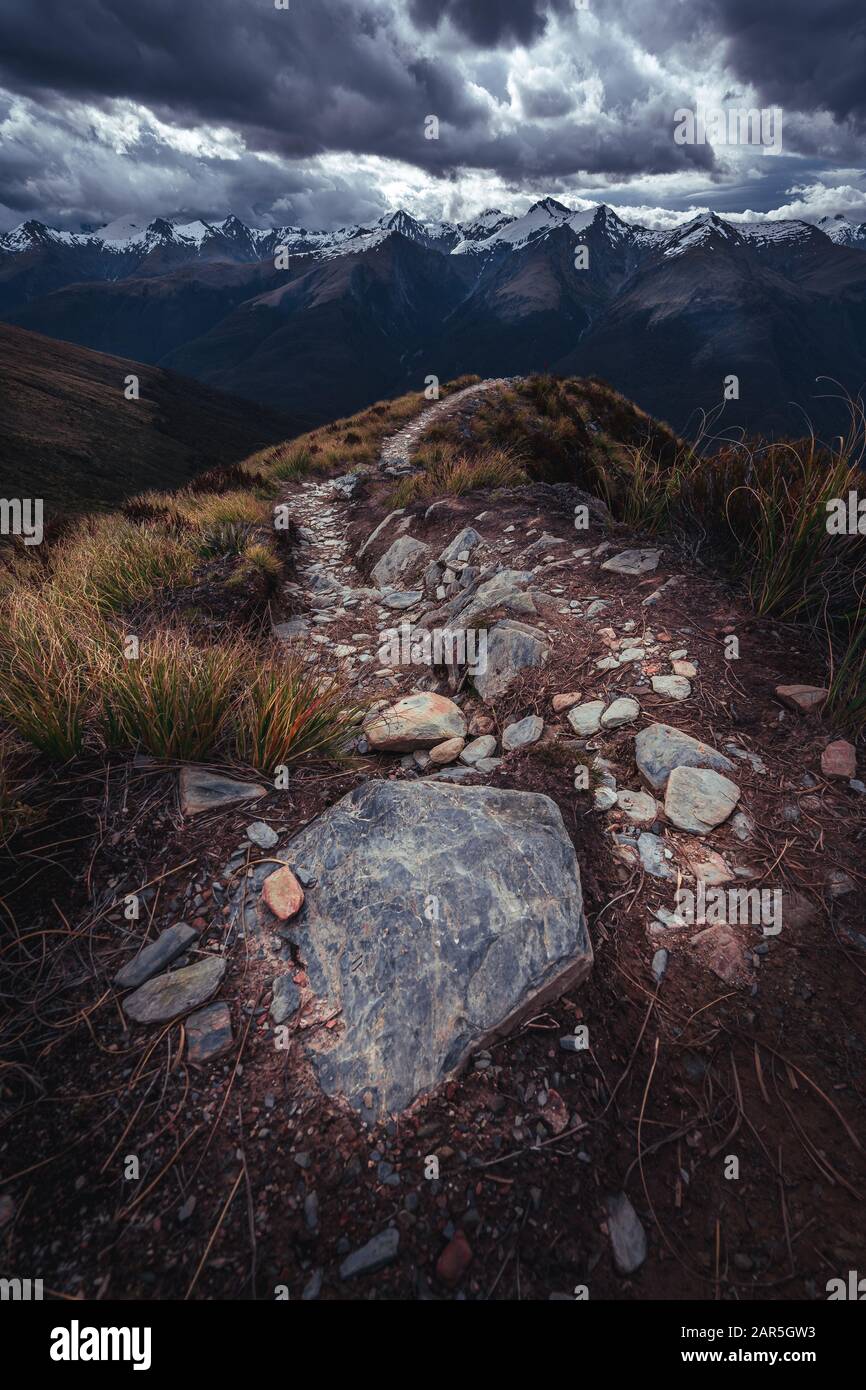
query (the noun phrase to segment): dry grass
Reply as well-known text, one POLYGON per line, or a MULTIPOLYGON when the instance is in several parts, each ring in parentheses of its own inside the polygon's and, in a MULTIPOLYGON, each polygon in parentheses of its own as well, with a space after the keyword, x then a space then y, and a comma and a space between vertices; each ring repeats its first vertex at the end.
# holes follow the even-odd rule
POLYGON ((393 491, 390 501, 391 507, 405 507, 414 502, 432 500, 446 495, 459 496, 477 490, 520 486, 529 480, 514 448, 494 448, 482 456, 473 458, 464 453, 454 453, 447 444, 434 444, 418 451, 413 462, 424 470, 402 480, 393 491))

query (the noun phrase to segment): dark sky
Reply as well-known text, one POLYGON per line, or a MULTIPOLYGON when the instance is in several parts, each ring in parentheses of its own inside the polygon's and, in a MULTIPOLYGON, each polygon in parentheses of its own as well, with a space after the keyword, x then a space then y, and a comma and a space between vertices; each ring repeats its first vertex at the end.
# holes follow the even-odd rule
POLYGON ((866 219, 866 179, 863 168, 866 121, 866 6, 859 0, 590 0, 456 0, 295 0, 282 10, 271 0, 0 0, 0 231, 32 215, 71 230, 128 215, 221 218, 231 211, 257 226, 289 223, 326 228, 375 217, 400 204, 426 217, 462 217, 492 205, 518 211, 548 192, 566 201, 605 199, 626 213, 660 225, 699 207, 816 217, 839 210, 866 219), (782 110, 782 154, 734 143, 679 144, 673 139, 675 110, 777 106, 782 110), (439 139, 424 138, 429 115, 439 121, 439 139))

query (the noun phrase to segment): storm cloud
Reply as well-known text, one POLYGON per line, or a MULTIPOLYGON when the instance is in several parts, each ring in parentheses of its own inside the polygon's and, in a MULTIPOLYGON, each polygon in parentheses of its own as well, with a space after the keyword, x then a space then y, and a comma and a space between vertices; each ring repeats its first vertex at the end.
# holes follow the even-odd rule
POLYGON ((370 218, 403 200, 427 215, 469 213, 492 201, 523 204, 539 193, 590 195, 605 185, 672 208, 697 199, 729 206, 732 189, 743 186, 753 205, 769 207, 795 185, 819 184, 830 166, 845 165, 847 186, 860 189, 859 153, 866 98, 863 91, 864 21, 854 0, 833 0, 818 13, 806 0, 768 0, 757 13, 748 0, 603 0, 474 0, 289 0, 285 10, 268 0, 40 0, 4 0, 0 16, 0 229, 32 215, 61 226, 97 225, 122 214, 218 217, 230 211, 261 225, 290 222, 327 227, 370 218), (786 119, 785 153, 802 161, 796 177, 784 180, 758 152, 674 143, 673 111, 694 104, 697 91, 783 106, 786 119))

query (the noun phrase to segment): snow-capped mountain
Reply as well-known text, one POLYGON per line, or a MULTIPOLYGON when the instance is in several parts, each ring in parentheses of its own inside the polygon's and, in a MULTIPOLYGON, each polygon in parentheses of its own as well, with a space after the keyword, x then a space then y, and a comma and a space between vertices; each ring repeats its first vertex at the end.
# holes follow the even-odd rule
POLYGON ((855 224, 841 213, 831 216, 826 216, 818 221, 818 227, 837 244, 860 249, 866 249, 866 222, 855 224))
POLYGON ((818 375, 831 377, 856 394, 866 380, 866 246, 859 228, 839 217, 819 227, 799 220, 742 222, 706 212, 670 229, 652 229, 624 219, 604 203, 576 209, 544 197, 518 216, 493 208, 462 222, 425 219, 401 208, 366 223, 325 231, 296 226, 253 228, 232 214, 218 220, 120 218, 96 230, 70 234, 31 219, 0 238, 0 319, 98 351, 166 367, 315 422, 350 412, 436 372, 441 380, 467 372, 504 376, 544 368, 606 377, 646 409, 682 428, 695 408, 712 408, 726 373, 742 375, 742 405, 728 410, 733 422, 773 432, 791 420, 790 401, 808 401, 818 375))

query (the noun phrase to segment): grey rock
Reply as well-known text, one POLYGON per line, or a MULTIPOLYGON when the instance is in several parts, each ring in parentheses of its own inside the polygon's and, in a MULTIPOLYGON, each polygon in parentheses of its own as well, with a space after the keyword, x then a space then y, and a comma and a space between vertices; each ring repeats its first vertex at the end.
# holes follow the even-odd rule
POLYGON ((668 819, 680 829, 704 835, 727 819, 733 811, 740 796, 740 789, 733 781, 711 769, 680 766, 673 769, 668 780, 665 797, 665 813, 668 819))
POLYGON ((323 1273, 322 1269, 316 1268, 304 1288, 301 1297, 303 1301, 313 1301, 317 1299, 321 1291, 323 1280, 323 1273))
POLYGON ((617 792, 612 788, 603 785, 596 787, 593 796, 595 808, 602 812, 606 812, 612 809, 617 803, 617 792))
POLYGON ((370 572, 373 580, 380 589, 389 589, 397 587, 397 581, 419 571, 427 562, 430 552, 430 547, 407 534, 396 539, 370 572))
POLYGON ((246 834, 250 841, 262 849, 266 850, 275 847, 279 841, 279 837, 275 831, 264 822, 256 821, 247 826, 246 834))
POLYGON ((576 734, 581 737, 589 737, 598 731, 605 704, 604 700, 593 700, 573 707, 568 711, 567 718, 569 723, 576 734))
POLYGON ((144 1023, 164 1022, 179 1016, 205 1003, 218 989, 225 973, 227 962, 223 956, 211 955, 191 965, 149 980, 123 1001, 123 1011, 134 1021, 144 1023))
POLYGON ((638 768, 644 778, 655 791, 664 789, 671 771, 677 767, 697 767, 710 768, 718 772, 734 772, 734 764, 726 756, 710 746, 671 726, 660 723, 654 723, 638 733, 635 739, 635 757, 638 768))
POLYGON ((283 622, 274 625, 272 629, 274 636, 283 641, 289 641, 306 635, 309 630, 309 625, 307 620, 301 617, 293 617, 283 622))
POLYGON ((620 553, 603 562, 601 568, 606 571, 632 576, 637 576, 651 572, 658 567, 661 551, 657 549, 632 549, 620 553))
POLYGON ((475 764, 473 770, 482 773, 486 774, 491 772, 501 765, 503 759, 496 757, 487 757, 478 760, 475 764))
POLYGON ((349 500, 355 497, 361 482, 362 475, 359 471, 338 476, 332 480, 332 489, 343 498, 349 500))
POLYGON ((655 693, 678 701, 687 699, 691 694, 691 684, 685 677, 677 675, 656 675, 651 678, 652 689, 655 693))
POLYGON ((502 734, 502 745, 503 751, 511 751, 537 742, 543 732, 544 722, 541 717, 534 715, 529 715, 517 722, 507 725, 502 734))
POLYGON ((164 970, 194 942, 198 939, 198 931, 186 923, 180 922, 162 931, 154 942, 146 946, 131 960, 124 965, 114 978, 114 983, 121 989, 135 989, 164 970))
POLYGON ((597 599, 591 602, 587 608, 585 615, 587 619, 591 619, 600 616, 607 611, 610 606, 609 602, 605 600, 597 599))
POLYGON ((301 999, 300 992, 290 974, 284 974, 274 979, 272 988, 273 996, 269 1012, 271 1018, 275 1025, 281 1024, 298 1010, 301 999))
POLYGON ((391 589, 387 589, 379 591, 378 600, 382 605, 392 610, 404 610, 415 606, 420 603, 424 596, 422 590, 412 590, 406 591, 391 589))
POLYGON ((179 786, 181 814, 187 817, 215 809, 220 809, 245 801, 259 799, 267 794, 268 789, 258 784, 246 782, 220 774, 216 774, 194 766, 183 766, 180 771, 179 786))
POLYGON ((360 559, 383 532, 394 524, 398 518, 402 518, 396 529, 406 531, 410 524, 410 519, 405 516, 405 509, 400 508, 391 512, 377 525, 357 552, 357 558, 360 559))
MULTIPOLYGON (((408 782, 374 780, 359 786, 301 831, 285 850, 291 861, 306 864, 318 880, 296 932, 311 989, 328 1013, 339 1010, 340 1028, 319 1037, 310 1057, 323 1089, 361 1107, 365 1092, 372 1092, 376 1112, 398 1112, 449 1076, 469 1058, 563 990, 579 983, 591 970, 592 952, 585 923, 577 858, 557 807, 548 797, 481 786, 463 787, 428 780, 408 782), (438 919, 430 922, 423 909, 429 896, 438 899, 438 919), (355 921, 358 928, 347 935, 346 921, 355 921)), ((259 868, 245 884, 247 900, 261 887, 259 868)))
POLYGON ((373 1273, 393 1262, 397 1255, 399 1247, 399 1231, 393 1227, 388 1227, 370 1240, 362 1247, 346 1257, 340 1266, 340 1278, 345 1280, 365 1274, 373 1273))
POLYGON ((460 531, 443 551, 438 560, 439 565, 447 566, 456 564, 462 552, 468 552, 470 557, 472 553, 479 545, 483 544, 483 539, 476 529, 470 526, 460 531))
POLYGON ((662 948, 654 953, 651 967, 654 978, 660 983, 665 973, 670 955, 666 949, 662 948))
POLYGON ((202 1065, 217 1059, 230 1051, 234 1044, 232 1032, 230 1011, 226 1003, 217 1002, 189 1016, 186 1021, 187 1049, 187 1059, 191 1064, 202 1065))
POLYGON ((601 727, 607 729, 615 729, 634 722, 640 716, 640 706, 637 700, 629 697, 622 697, 613 701, 609 707, 603 713, 600 720, 601 727))
POLYGON ((451 699, 429 692, 417 692, 399 700, 393 705, 379 709, 364 727, 370 746, 374 750, 413 753, 421 749, 430 749, 452 738, 466 738, 466 721, 459 707, 451 699))
POLYGON ((496 739, 494 735, 484 735, 475 739, 464 747, 460 755, 460 761, 468 766, 472 766, 482 759, 487 759, 494 753, 496 746, 496 739))
POLYGON ((646 1258, 647 1246, 645 1231, 628 1197, 622 1192, 607 1198, 607 1209, 608 1225, 615 1267, 621 1275, 630 1275, 640 1267, 646 1258))
POLYGON ((496 623, 487 633, 487 654, 485 671, 477 672, 472 678, 475 689, 484 701, 489 703, 502 696, 522 671, 529 668, 542 666, 548 659, 550 648, 549 639, 540 629, 506 618, 496 623))

